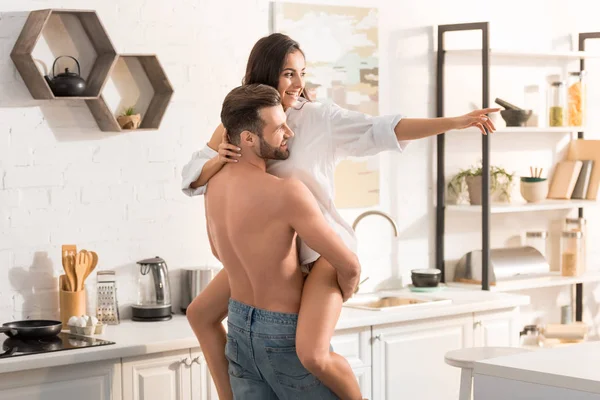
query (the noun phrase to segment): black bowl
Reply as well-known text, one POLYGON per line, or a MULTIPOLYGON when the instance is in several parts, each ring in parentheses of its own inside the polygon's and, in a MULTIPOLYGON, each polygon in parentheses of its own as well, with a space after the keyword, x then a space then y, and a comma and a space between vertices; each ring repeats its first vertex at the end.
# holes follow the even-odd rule
POLYGON ((441 278, 441 271, 438 269, 416 269, 411 271, 411 276, 412 282, 415 287, 436 287, 439 285, 441 278))
POLYGON ((506 109, 500 111, 500 113, 505 122, 507 127, 514 127, 525 126, 526 122, 528 121, 532 114, 532 110, 514 110, 506 109))

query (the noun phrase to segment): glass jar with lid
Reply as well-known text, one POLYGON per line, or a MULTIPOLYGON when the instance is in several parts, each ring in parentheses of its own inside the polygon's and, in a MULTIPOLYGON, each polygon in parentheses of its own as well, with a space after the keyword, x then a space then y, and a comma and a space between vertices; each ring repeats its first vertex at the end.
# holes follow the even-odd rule
POLYGON ((582 250, 583 254, 582 267, 582 272, 585 272, 587 265, 587 222, 585 218, 566 218, 564 230, 567 231, 578 231, 582 233, 582 250))
POLYGON ((547 256, 547 236, 548 236, 546 231, 528 231, 525 235, 525 245, 532 247, 538 250, 545 259, 547 256))
POLYGON ((561 81, 556 81, 551 83, 548 93, 548 106, 549 126, 554 127, 566 126, 566 117, 567 103, 566 98, 565 83, 561 81))
POLYGON ((586 99, 586 86, 585 71, 581 71, 579 72, 570 72, 567 81, 567 97, 568 109, 567 113, 568 117, 568 125, 579 127, 585 125, 586 99))
POLYGON ((583 241, 582 243, 583 233, 580 231, 563 231, 561 239, 561 276, 577 276, 581 274, 583 270, 583 241))

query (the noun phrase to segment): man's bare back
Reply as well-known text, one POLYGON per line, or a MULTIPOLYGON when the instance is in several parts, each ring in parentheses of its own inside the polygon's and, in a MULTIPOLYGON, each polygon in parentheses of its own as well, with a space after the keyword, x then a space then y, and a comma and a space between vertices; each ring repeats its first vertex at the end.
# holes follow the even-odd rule
POLYGON ((222 263, 227 266, 227 271, 230 279, 231 297, 243 303, 274 311, 295 313, 299 310, 301 294, 304 279, 298 263, 295 241, 296 232, 291 227, 285 214, 291 212, 284 203, 285 198, 286 182, 265 172, 252 165, 242 164, 226 166, 211 180, 205 198, 209 235, 222 263))
POLYGON ((298 263, 295 238, 296 234, 325 259, 336 269, 338 282, 344 298, 349 298, 355 289, 360 273, 360 265, 356 256, 344 243, 327 223, 313 195, 302 182, 295 179, 281 179, 266 173, 266 160, 272 159, 285 160, 289 155, 286 142, 295 135, 286 124, 286 116, 279 101, 279 94, 272 88, 261 85, 255 88, 241 87, 231 92, 224 102, 222 113, 223 124, 233 138, 233 144, 242 147, 242 158, 222 168, 209 182, 205 196, 206 217, 209 239, 213 253, 223 264, 228 276, 232 299, 252 306, 272 311, 295 313, 299 311, 304 278, 298 263))

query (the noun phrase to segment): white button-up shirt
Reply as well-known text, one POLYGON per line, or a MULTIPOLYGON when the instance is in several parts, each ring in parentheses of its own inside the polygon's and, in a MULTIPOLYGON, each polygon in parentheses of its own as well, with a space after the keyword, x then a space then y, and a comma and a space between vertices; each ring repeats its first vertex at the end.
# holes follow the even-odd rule
MULTIPOLYGON (((382 116, 371 116, 358 112, 346 110, 334 104, 303 101, 294 108, 289 108, 286 112, 288 125, 296 135, 288 140, 289 158, 285 160, 267 160, 267 172, 281 178, 293 177, 303 182, 315 197, 327 221, 350 249, 356 252, 356 239, 351 227, 340 215, 334 205, 334 174, 336 163, 344 157, 370 156, 388 150, 401 152, 409 142, 398 142, 393 130, 402 117, 398 115, 382 116)), ((206 146, 192 155, 191 159, 182 170, 182 191, 190 196, 205 194, 206 186, 193 189, 189 187, 199 176, 205 163, 219 153, 206 146)), ((299 245, 299 255, 301 265, 309 264, 319 258, 319 254, 315 252, 300 240, 299 245)))

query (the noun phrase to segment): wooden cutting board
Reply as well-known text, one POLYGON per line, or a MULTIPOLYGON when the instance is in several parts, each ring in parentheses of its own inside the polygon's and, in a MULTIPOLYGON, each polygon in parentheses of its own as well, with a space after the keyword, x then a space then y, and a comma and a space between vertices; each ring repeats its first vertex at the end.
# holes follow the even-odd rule
POLYGON ((600 140, 592 140, 578 139, 571 141, 567 157, 568 160, 594 160, 587 193, 587 200, 596 200, 597 198, 600 187, 600 140))
POLYGON ((549 191, 547 197, 551 199, 570 199, 583 164, 581 161, 574 160, 570 161, 562 161, 558 163, 553 175, 549 191))

